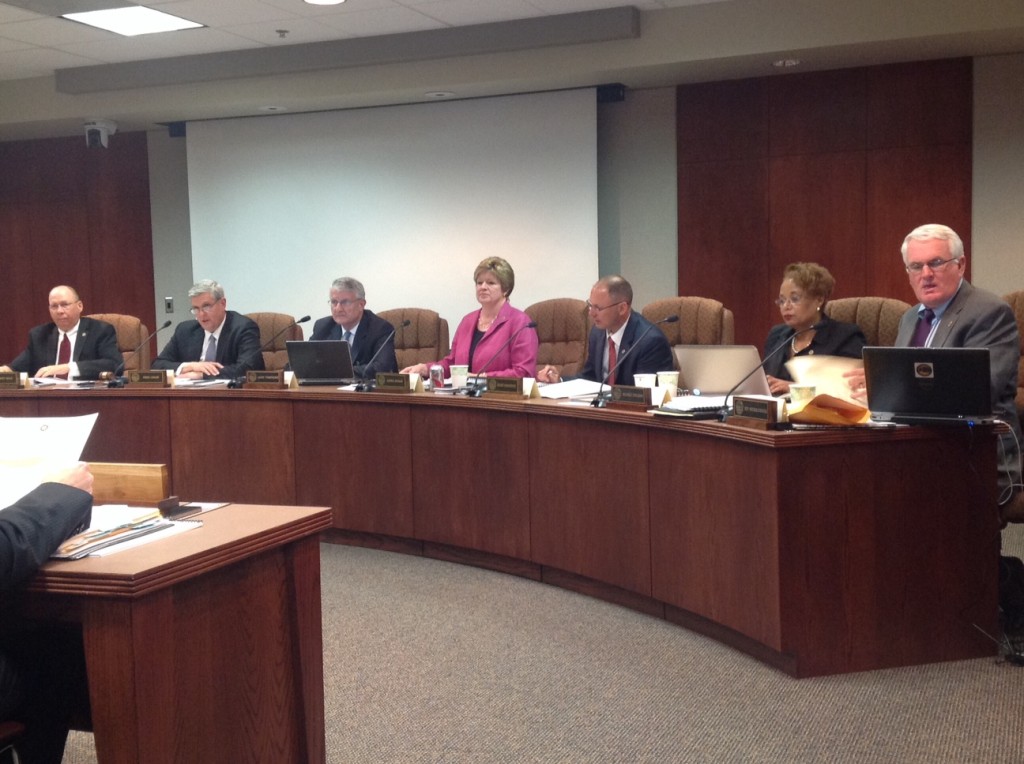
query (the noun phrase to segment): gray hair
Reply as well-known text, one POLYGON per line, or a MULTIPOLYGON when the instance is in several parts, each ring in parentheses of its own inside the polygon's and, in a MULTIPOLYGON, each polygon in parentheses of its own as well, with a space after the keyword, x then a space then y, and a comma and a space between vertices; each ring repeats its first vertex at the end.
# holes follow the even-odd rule
POLYGON ((937 239, 947 242, 949 255, 954 260, 960 260, 964 255, 964 249, 962 240, 956 232, 947 226, 939 224, 927 224, 918 227, 911 231, 905 238, 901 248, 904 264, 908 265, 908 244, 910 240, 920 241, 937 239))
POLYGON ((208 280, 202 280, 194 284, 188 291, 188 298, 192 298, 206 294, 210 294, 216 302, 224 298, 225 294, 223 287, 217 281, 206 279, 208 280))
POLYGON ((350 291, 354 293, 359 300, 365 299, 365 289, 361 282, 354 278, 348 277, 341 277, 334 280, 331 286, 331 290, 344 291, 350 291))

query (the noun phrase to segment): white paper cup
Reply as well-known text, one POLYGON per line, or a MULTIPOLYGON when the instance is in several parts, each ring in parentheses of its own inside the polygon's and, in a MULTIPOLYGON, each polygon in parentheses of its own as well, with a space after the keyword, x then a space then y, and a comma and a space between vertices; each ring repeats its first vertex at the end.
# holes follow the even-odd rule
POLYGON ((657 379, 657 375, 653 373, 638 373, 634 375, 634 385, 638 387, 645 387, 652 388, 656 386, 657 379))
POLYGON ((468 365, 456 365, 452 364, 450 367, 450 377, 453 388, 465 387, 468 377, 468 365))
POLYGON ((816 393, 816 386, 809 384, 791 384, 789 394, 791 402, 794 404, 804 405, 815 397, 816 393))

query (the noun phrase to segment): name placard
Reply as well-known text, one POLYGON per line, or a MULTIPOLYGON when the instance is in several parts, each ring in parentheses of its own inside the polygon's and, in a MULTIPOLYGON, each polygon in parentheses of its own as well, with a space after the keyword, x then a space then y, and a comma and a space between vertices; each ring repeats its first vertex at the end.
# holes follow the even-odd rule
POLYGON ((282 370, 271 371, 263 370, 248 370, 246 373, 245 389, 284 389, 288 386, 285 381, 285 372, 282 370))
POLYGON ((27 385, 27 374, 23 372, 18 372, 13 371, 9 372, 0 372, 0 389, 24 389, 27 385))
POLYGON ((169 387, 171 383, 170 376, 165 370, 152 370, 144 371, 134 370, 127 373, 127 378, 130 383, 135 385, 157 387, 169 387))
POLYGON ((533 378, 507 377, 487 377, 487 393, 512 398, 534 398, 539 397, 539 389, 533 378))
POLYGON ((777 401, 762 397, 758 398, 739 396, 733 396, 733 414, 727 418, 726 423, 758 429, 774 429, 779 421, 779 405, 777 401))
POLYGON ((398 393, 410 393, 423 392, 423 386, 421 377, 417 374, 383 373, 377 373, 375 391, 398 393))
POLYGON ((652 407, 652 389, 648 387, 644 387, 616 385, 612 387, 609 403, 610 406, 616 406, 646 409, 652 407))

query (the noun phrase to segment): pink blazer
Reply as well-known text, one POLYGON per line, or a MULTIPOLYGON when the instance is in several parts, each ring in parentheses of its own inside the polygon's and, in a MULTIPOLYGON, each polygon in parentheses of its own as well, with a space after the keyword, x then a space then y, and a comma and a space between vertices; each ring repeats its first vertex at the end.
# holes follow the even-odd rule
MULTIPOLYGON (((482 369, 501 347, 516 331, 530 323, 531 319, 526 313, 513 307, 506 301, 495 320, 478 343, 471 363, 469 352, 480 311, 474 311, 464 317, 455 331, 450 352, 445 358, 435 362, 444 367, 446 377, 450 375, 450 364, 469 364, 471 373, 475 373, 482 369)), ((500 351, 484 372, 488 376, 535 377, 539 340, 535 329, 523 328, 511 343, 500 351)))

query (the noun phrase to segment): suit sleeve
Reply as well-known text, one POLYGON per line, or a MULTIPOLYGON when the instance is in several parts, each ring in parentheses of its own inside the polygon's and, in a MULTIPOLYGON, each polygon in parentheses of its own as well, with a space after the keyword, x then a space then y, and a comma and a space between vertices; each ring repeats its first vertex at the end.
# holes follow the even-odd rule
POLYGON ((357 366, 354 370, 357 377, 372 379, 378 373, 397 372, 398 368, 393 335, 394 327, 382 319, 377 319, 374 323, 373 335, 370 339, 369 352, 366 356, 368 362, 376 356, 372 363, 357 366))
POLYGON ((862 348, 866 345, 866 339, 861 329, 855 324, 837 323, 836 341, 828 351, 833 355, 851 358, 862 358, 862 348))
POLYGON ((1009 304, 999 303, 984 315, 970 323, 959 344, 965 347, 985 347, 989 348, 993 404, 997 405, 1006 398, 1008 391, 1016 389, 1019 360, 1019 333, 1015 318, 1009 304))
POLYGON ((107 371, 112 372, 122 363, 123 357, 117 346, 116 330, 113 325, 98 320, 91 330, 92 347, 83 348, 82 356, 77 362, 80 379, 98 379, 100 374, 107 371))
MULTIPOLYGON (((636 373, 655 373, 659 371, 672 370, 675 366, 675 359, 667 339, 656 325, 644 340, 638 358, 634 367, 636 373)), ((615 379, 618 381, 618 374, 615 379)))
POLYGON ((151 369, 163 369, 176 370, 184 359, 182 352, 181 343, 185 324, 179 324, 176 328, 171 338, 163 348, 155 359, 151 363, 151 369))
POLYGON ((599 371, 602 361, 599 338, 595 338, 595 332, 604 333, 599 330, 593 328, 588 336, 587 349, 588 347, 587 357, 584 365, 577 377, 597 382, 601 382, 601 377, 599 371))
POLYGON ((234 329, 231 345, 234 350, 232 363, 228 363, 223 366, 218 376, 220 378, 235 378, 244 376, 248 370, 261 370, 265 368, 261 347, 258 324, 249 319, 237 316, 242 319, 234 329))
POLYGON ((46 561, 52 552, 79 527, 89 523, 93 497, 87 492, 60 483, 44 483, 9 507, 0 510, 0 590, 6 591, 27 581, 46 561))
POLYGON ((34 375, 42 367, 48 364, 37 354, 37 347, 42 344, 45 348, 45 330, 35 326, 29 333, 29 340, 25 349, 12 361, 7 365, 14 371, 34 375))

